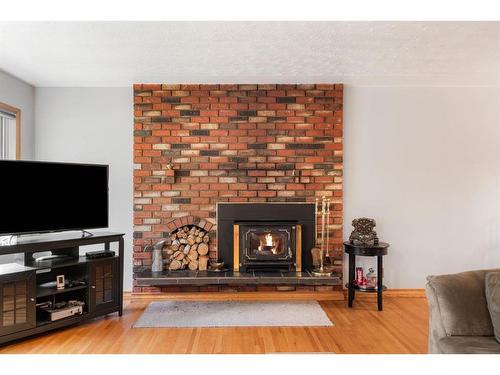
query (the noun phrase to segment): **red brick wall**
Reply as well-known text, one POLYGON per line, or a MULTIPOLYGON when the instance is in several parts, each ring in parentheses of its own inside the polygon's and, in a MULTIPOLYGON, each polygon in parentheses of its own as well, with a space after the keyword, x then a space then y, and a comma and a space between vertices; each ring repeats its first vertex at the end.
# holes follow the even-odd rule
MULTIPOLYGON (((177 218, 191 215, 215 224, 215 204, 220 201, 241 202, 314 202, 316 197, 326 196, 332 199, 332 213, 330 222, 332 247, 337 249, 334 255, 340 271, 341 265, 342 222, 342 190, 343 84, 185 84, 135 84, 134 89, 134 257, 134 267, 138 269, 151 264, 150 253, 143 252, 144 245, 164 237, 169 230, 168 223, 177 218), (173 164, 175 176, 167 168, 168 162, 173 164)), ((142 289, 135 287, 133 291, 159 291, 155 288, 142 289)), ((216 256, 215 246, 211 251, 212 256, 216 256)))

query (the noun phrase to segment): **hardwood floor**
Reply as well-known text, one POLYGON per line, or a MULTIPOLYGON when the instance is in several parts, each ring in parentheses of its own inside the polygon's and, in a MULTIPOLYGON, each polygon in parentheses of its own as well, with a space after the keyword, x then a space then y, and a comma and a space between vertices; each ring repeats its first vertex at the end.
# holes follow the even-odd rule
POLYGON ((115 314, 80 325, 0 347, 0 353, 20 354, 63 353, 80 354, 143 353, 147 354, 160 353, 176 354, 193 353, 274 353, 278 352, 295 353, 325 352, 344 353, 427 353, 428 314, 426 298, 384 297, 384 311, 380 312, 376 310, 376 299, 371 297, 356 297, 354 309, 348 309, 344 300, 328 300, 319 294, 318 299, 331 320, 335 323, 335 327, 274 327, 236 328, 141 328, 132 328, 132 325, 152 299, 143 297, 126 297, 124 315, 120 318, 115 314))

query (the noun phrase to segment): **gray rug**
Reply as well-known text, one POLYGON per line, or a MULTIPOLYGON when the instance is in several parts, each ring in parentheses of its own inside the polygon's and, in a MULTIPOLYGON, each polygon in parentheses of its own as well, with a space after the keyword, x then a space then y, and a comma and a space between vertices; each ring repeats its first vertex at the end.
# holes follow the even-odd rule
POLYGON ((276 326, 334 326, 317 301, 292 301, 288 302, 274 301, 206 301, 202 302, 186 301, 156 301, 150 303, 142 315, 132 327, 137 328, 185 327, 201 327, 276 326))

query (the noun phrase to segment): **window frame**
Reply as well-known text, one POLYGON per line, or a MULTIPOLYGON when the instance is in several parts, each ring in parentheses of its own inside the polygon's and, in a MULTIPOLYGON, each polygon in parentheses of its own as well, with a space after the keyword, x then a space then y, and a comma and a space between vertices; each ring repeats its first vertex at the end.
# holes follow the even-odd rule
POLYGON ((12 113, 15 115, 16 119, 16 160, 20 160, 21 158, 21 111, 20 109, 4 103, 0 102, 0 110, 12 113))

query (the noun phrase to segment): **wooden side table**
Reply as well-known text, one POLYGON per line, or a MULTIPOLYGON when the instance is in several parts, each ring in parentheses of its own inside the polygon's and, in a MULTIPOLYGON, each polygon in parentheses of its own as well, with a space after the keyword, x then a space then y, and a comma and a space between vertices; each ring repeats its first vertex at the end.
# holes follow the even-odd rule
POLYGON ((356 245, 346 241, 344 245, 345 252, 349 255, 349 261, 348 302, 348 307, 352 307, 355 296, 355 291, 360 288, 353 283, 355 278, 356 260, 356 256, 377 256, 377 289, 364 292, 377 292, 378 311, 382 311, 383 307, 382 295, 384 287, 382 282, 383 278, 383 256, 387 255, 389 244, 380 241, 378 245, 365 246, 367 245, 356 245))

